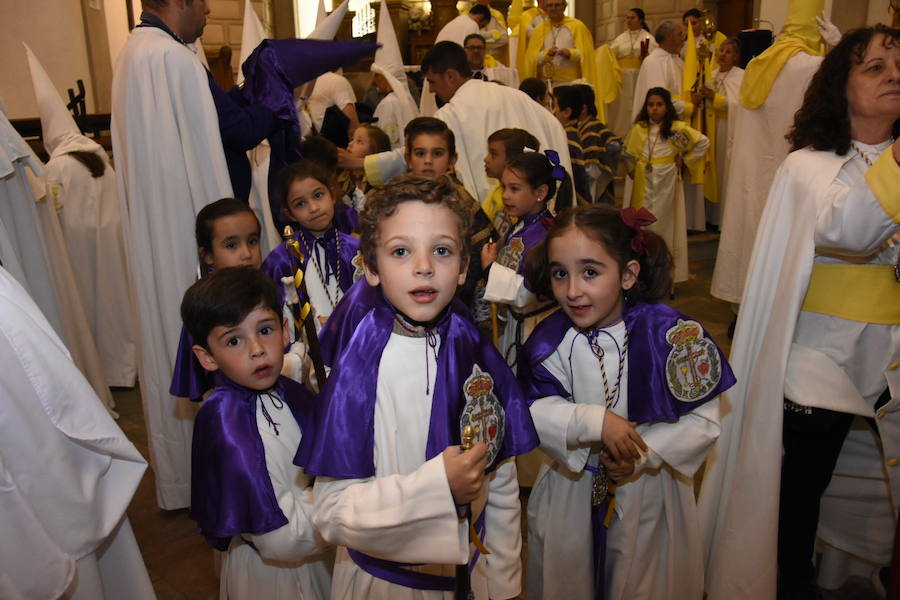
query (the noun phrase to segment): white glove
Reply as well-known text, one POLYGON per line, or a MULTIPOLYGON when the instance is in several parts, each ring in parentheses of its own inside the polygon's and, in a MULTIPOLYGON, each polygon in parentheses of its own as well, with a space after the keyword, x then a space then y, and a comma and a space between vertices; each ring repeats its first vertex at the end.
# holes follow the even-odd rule
POLYGON ((301 341, 296 341, 291 346, 287 353, 285 353, 283 366, 280 374, 291 379, 303 384, 303 375, 305 368, 305 361, 307 353, 306 345, 301 341))
POLYGON ((818 30, 823 40, 828 44, 832 46, 836 46, 841 41, 842 35, 840 31, 831 21, 826 18, 823 11, 822 17, 818 16, 815 17, 818 24, 818 30))

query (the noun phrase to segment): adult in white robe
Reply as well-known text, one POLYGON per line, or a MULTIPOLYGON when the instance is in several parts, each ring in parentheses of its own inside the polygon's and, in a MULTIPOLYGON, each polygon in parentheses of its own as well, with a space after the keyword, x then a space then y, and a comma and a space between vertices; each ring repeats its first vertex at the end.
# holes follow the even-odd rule
MULTIPOLYGON (((530 409, 546 455, 528 502, 529 525, 527 582, 528 598, 591 600, 593 587, 592 537, 590 530, 592 475, 585 470, 585 465, 598 466, 598 443, 606 410, 628 419, 628 370, 619 368, 619 353, 627 333, 624 321, 606 329, 611 335, 597 337, 604 349, 605 373, 619 373, 617 380, 607 382, 586 337, 570 327, 558 349, 541 363, 570 393, 569 397, 552 396, 535 400, 530 409), (613 385, 620 385, 616 404, 608 409, 602 391, 613 385)), ((606 537, 606 600, 698 600, 702 599, 703 555, 692 479, 719 433, 719 401, 711 400, 673 422, 644 423, 636 429, 650 450, 635 466, 635 472, 615 488, 615 511, 606 537)))
POLYGON ((657 30, 655 38, 659 44, 644 60, 640 68, 635 85, 631 115, 632 124, 642 108, 645 102, 647 91, 654 87, 665 87, 671 94, 674 105, 681 119, 686 108, 685 102, 681 99, 684 62, 678 53, 684 44, 682 23, 677 22, 665 21, 657 30))
MULTIPOLYGON (((191 435, 195 410, 186 399, 173 398, 168 392, 181 332, 181 321, 178 309, 184 292, 196 278, 198 258, 194 237, 195 216, 204 205, 232 194, 217 117, 206 74, 195 53, 159 27, 136 27, 121 51, 114 74, 112 92, 112 139, 116 160, 119 198, 126 216, 126 239, 130 245, 129 264, 133 279, 138 322, 141 326, 141 357, 139 375, 159 506, 165 509, 181 508, 189 505, 191 435)), ((175 10, 202 10, 202 2, 191 6, 166 5, 175 10)), ((183 40, 190 42, 197 32, 178 32, 183 40)))
MULTIPOLYGON (((487 136, 502 128, 520 128, 530 132, 540 141, 542 150, 553 149, 559 153, 561 165, 571 174, 571 163, 565 131, 560 123, 552 114, 521 91, 468 77, 469 70, 465 52, 460 45, 441 43, 430 51, 426 58, 451 53, 457 68, 448 68, 442 75, 428 69, 426 76, 439 78, 446 83, 439 91, 446 103, 433 115, 445 122, 454 134, 458 157, 455 167, 456 172, 467 191, 475 198, 486 198, 493 187, 484 171, 484 160, 487 150, 487 136)), ((402 150, 365 156, 363 164, 355 167, 364 166, 367 180, 377 187, 407 170, 402 150)), ((349 158, 344 154, 341 159, 346 162, 349 158)))
MULTIPOLYGON (((847 154, 803 148, 790 154, 776 174, 759 226, 730 360, 739 382, 728 395, 729 413, 723 420, 721 437, 708 466, 700 496, 700 508, 707 552, 707 590, 710 600, 770 597, 775 593, 775 561, 782 468, 798 450, 784 432, 786 459, 782 457, 782 432, 788 409, 803 415, 823 408, 843 418, 853 415, 869 418, 880 439, 880 449, 873 435, 848 437, 839 458, 827 492, 837 499, 819 513, 819 532, 828 544, 876 565, 889 562, 900 492, 898 421, 900 398, 900 322, 893 266, 900 257, 900 249, 887 241, 900 230, 900 146, 891 140, 891 127, 898 117, 895 104, 886 118, 883 102, 880 112, 869 112, 861 128, 852 106, 849 111, 851 144, 847 154), (835 281, 834 272, 845 276, 835 281)), ((803 446, 822 451, 821 433, 813 428, 803 446)), ((812 572, 812 556, 788 552, 788 558, 810 561, 806 567, 812 572)), ((818 83, 817 98, 827 83, 818 83)), ((793 517, 785 521, 795 528, 793 517)))
POLYGON ((48 198, 59 219, 77 286, 100 357, 108 385, 131 388, 135 384, 137 369, 135 324, 131 312, 130 296, 123 235, 121 210, 116 193, 115 174, 102 147, 82 134, 43 67, 27 45, 26 50, 40 113, 44 146, 50 157, 44 169, 48 198), (89 153, 101 161, 103 173, 97 178, 85 164, 73 157, 72 152, 89 153))
MULTIPOLYGON (((339 546, 333 574, 332 597, 383 600, 453 599, 453 592, 431 591, 403 587, 375 577, 362 569, 348 556, 347 547, 375 556, 390 556, 394 561, 418 563, 408 569, 454 578, 454 564, 464 564, 469 556, 469 536, 467 522, 459 519, 448 484, 442 454, 422 463, 429 432, 440 339, 431 351, 425 337, 408 337, 392 332, 383 352, 378 371, 374 423, 375 477, 367 479, 334 479, 318 476, 314 487, 315 523, 325 540, 339 546), (418 364, 424 354, 429 368, 410 369, 410 364, 418 364)), ((515 464, 510 458, 487 476, 480 496, 472 503, 473 522, 485 510, 485 544, 492 554, 480 555, 471 572, 471 590, 477 600, 514 597, 520 592, 521 564, 520 509, 515 464)))
POLYGON ((479 33, 480 27, 474 16, 465 13, 459 15, 447 23, 438 33, 435 39, 435 44, 444 41, 451 41, 463 47, 465 37, 470 34, 475 33, 479 33))
POLYGON ((0 594, 5 598, 65 598, 93 600, 128 598, 153 599, 155 595, 125 512, 146 468, 146 462, 122 433, 72 361, 64 345, 23 287, 0 267, 0 394, 3 398, 0 421, 0 531, 5 541, 0 547, 0 594))
POLYGON ((107 407, 112 410, 114 405, 97 348, 82 304, 60 224, 53 205, 47 201, 46 185, 38 176, 43 173, 42 165, 25 141, 20 137, 4 114, 0 112, 0 220, 6 235, 0 246, 0 261, 15 268, 13 273, 47 315, 56 332, 64 341, 76 364, 107 407))
POLYGON ((734 126, 735 116, 739 110, 739 92, 745 70, 733 65, 728 71, 722 72, 718 68, 713 71, 712 88, 716 95, 714 105, 716 110, 715 153, 717 182, 720 191, 719 202, 715 209, 711 209, 711 204, 707 204, 707 213, 709 222, 715 225, 719 225, 726 197, 724 191, 727 185, 727 175, 734 145, 734 126))
POLYGON ((609 44, 620 67, 621 86, 614 102, 608 106, 608 127, 617 135, 624 138, 633 123, 633 117, 632 112, 634 101, 637 79, 644 56, 641 54, 645 44, 648 54, 657 48, 658 44, 652 35, 641 27, 641 21, 633 9, 626 12, 626 23, 629 27, 609 44), (635 23, 628 20, 633 19, 635 23))

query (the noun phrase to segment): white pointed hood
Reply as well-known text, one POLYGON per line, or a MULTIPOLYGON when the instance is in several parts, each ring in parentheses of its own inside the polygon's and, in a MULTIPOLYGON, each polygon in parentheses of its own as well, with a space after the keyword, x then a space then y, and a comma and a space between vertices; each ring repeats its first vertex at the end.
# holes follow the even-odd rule
POLYGON ((320 26, 327 17, 327 12, 325 8, 324 0, 319 0, 317 8, 316 23, 316 27, 320 26))
POLYGON ((385 77, 401 104, 402 128, 411 120, 418 116, 418 108, 409 90, 398 41, 390 16, 386 0, 381 0, 379 18, 377 26, 377 42, 382 45, 376 52, 374 61, 371 67, 372 71, 385 77))
MULTIPOLYGON (((345 0, 336 8, 321 22, 317 21, 317 25, 314 31, 307 36, 307 39, 333 40, 348 10, 349 4, 349 0, 345 0)), ((324 7, 323 3, 319 6, 324 7)))
MULTIPOLYGON (((240 57, 239 64, 241 67, 250 55, 266 37, 266 32, 254 9, 250 0, 245 0, 240 57)), ((237 84, 241 84, 244 79, 242 69, 239 67, 236 82, 237 84)))
POLYGON ((101 146, 82 135, 72 116, 42 65, 27 44, 24 44, 31 74, 41 122, 44 145, 51 158, 73 151, 82 151, 93 152, 102 151, 101 146))

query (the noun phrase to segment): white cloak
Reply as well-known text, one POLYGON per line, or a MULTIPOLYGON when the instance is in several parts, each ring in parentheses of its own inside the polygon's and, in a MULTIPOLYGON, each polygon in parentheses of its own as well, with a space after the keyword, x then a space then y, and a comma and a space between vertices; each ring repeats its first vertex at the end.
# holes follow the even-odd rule
MULTIPOLYGON (((637 79, 640 68, 622 68, 621 69, 621 87, 616 98, 607 108, 609 129, 622 138, 626 136, 633 122, 632 112, 633 108, 637 79)), ((614 39, 610 44, 616 58, 620 60, 628 58, 640 60, 641 40, 649 39, 649 49, 651 53, 658 45, 650 33, 642 29, 635 32, 625 31, 614 39)))
MULTIPOLYGON (((844 371, 821 352, 797 343, 805 336, 845 335, 842 329, 812 332, 800 325, 805 314, 801 309, 818 247, 841 248, 845 254, 870 255, 899 227, 885 212, 885 207, 900 205, 896 185, 890 198, 876 198, 864 181, 851 185, 837 179, 852 155, 842 156, 805 149, 791 153, 776 174, 763 215, 748 272, 747 293, 739 314, 730 362, 738 382, 725 396, 721 437, 709 458, 699 502, 707 562, 707 593, 710 600, 751 600, 774 597, 776 580, 776 546, 782 445, 783 399, 787 394, 810 406, 820 394, 823 407, 876 418, 878 428, 891 427, 884 431, 885 454, 898 452, 896 417, 888 419, 873 414, 868 391, 857 388, 844 371)), ((883 385, 889 385, 893 398, 884 408, 887 414, 900 409, 898 372, 885 364, 883 385)), ((900 176, 900 170, 888 150, 876 165, 900 176)), ((894 498, 900 497, 900 476, 889 471, 894 498)), ((861 347, 859 358, 870 361, 880 353, 868 354, 861 347)), ((886 363, 892 359, 882 354, 876 358, 886 363)), ((822 511, 820 527, 828 512, 822 511)))
POLYGON ((719 200, 716 216, 720 222, 726 197, 725 193, 727 182, 728 167, 733 153, 736 115, 740 109, 739 93, 744 73, 744 69, 734 66, 720 78, 718 69, 713 71, 713 81, 716 94, 724 95, 727 113, 716 118, 716 158, 717 184, 720 191, 719 200))
POLYGON ((450 21, 438 32, 434 43, 436 44, 442 41, 450 41, 456 43, 461 46, 464 46, 464 40, 467 35, 479 32, 478 24, 467 14, 461 14, 450 21))
POLYGON ((156 27, 136 27, 119 54, 112 89, 112 139, 116 161, 119 197, 126 220, 125 226, 141 339, 139 374, 152 463, 155 472, 158 504, 165 509, 181 508, 189 505, 191 439, 195 406, 168 393, 182 326, 178 308, 184 292, 196 279, 198 258, 194 235, 195 215, 208 203, 232 194, 216 113, 204 69, 195 54, 156 27))
MULTIPOLYGON (((470 555, 468 525, 458 518, 446 476, 442 454, 423 463, 430 422, 432 394, 437 371, 436 357, 440 342, 431 353, 424 339, 391 334, 379 364, 374 424, 376 477, 345 480, 317 477, 314 490, 315 509, 314 522, 327 541, 339 546, 333 575, 332 598, 390 600, 453 599, 453 592, 427 591, 404 587, 376 578, 359 568, 346 552, 346 545, 374 557, 423 565, 409 570, 454 577, 454 564, 465 562, 470 555), (428 362, 428 369, 422 367, 423 356, 428 362)), ((492 554, 480 556, 471 573, 472 591, 477 600, 515 597, 520 592, 521 570, 521 530, 519 492, 514 461, 509 459, 487 476, 480 496, 472 504, 473 518, 485 511, 485 544, 492 554)))
POLYGON ((631 116, 632 124, 643 107, 648 90, 654 87, 664 87, 671 93, 673 102, 680 119, 684 109, 684 101, 676 97, 682 93, 682 82, 684 63, 680 56, 673 55, 661 48, 657 47, 644 59, 635 83, 631 116))
POLYGON ((5 398, 0 408, 0 533, 5 541, 0 547, 0 588, 4 597, 57 598, 66 593, 66 598, 98 600, 123 598, 150 599, 155 596, 125 512, 146 468, 146 462, 110 417, 102 403, 74 365, 68 352, 25 289, 0 267, 0 397, 5 398))
POLYGON ((405 120, 402 113, 403 107, 400 100, 393 91, 380 100, 374 111, 374 116, 377 120, 374 124, 386 134, 390 140, 392 149, 403 149, 404 138, 403 131, 408 120, 405 120))
POLYGON ((799 52, 787 61, 774 83, 767 99, 758 109, 750 110, 739 104, 735 114, 730 115, 730 135, 739 142, 733 149, 729 170, 726 176, 726 185, 719 185, 726 197, 738 200, 726 204, 722 216, 721 233, 711 288, 712 295, 732 303, 740 303, 758 226, 775 172, 790 150, 790 146, 784 137, 793 123, 794 114, 800 107, 810 79, 821 63, 822 58, 799 52))
MULTIPOLYGON (((486 198, 494 186, 489 180, 484 170, 484 160, 487 150, 487 136, 502 128, 522 128, 534 135, 541 144, 540 150, 553 149, 559 153, 561 165, 571 174, 571 163, 565 131, 557 119, 549 112, 521 91, 488 82, 470 79, 459 88, 450 100, 435 113, 435 117, 445 121, 454 134, 458 158, 455 168, 456 172, 467 191, 475 198, 486 198)), ((380 185, 407 170, 402 149, 389 152, 366 156, 365 163, 367 181, 380 185)))
MULTIPOLYGON (((605 408, 606 383, 586 337, 570 327, 558 349, 542 363, 570 393, 568 398, 553 396, 537 400, 530 409, 547 458, 528 502, 528 598, 587 600, 594 599, 591 515, 592 474, 584 470, 585 464, 598 465, 597 449, 607 409, 626 419, 628 412, 627 365, 620 376, 618 398, 611 409, 605 408)), ((698 600, 702 599, 703 558, 692 479, 719 433, 718 400, 709 401, 674 422, 660 422, 640 425, 637 429, 650 450, 635 467, 635 472, 615 488, 615 513, 607 535, 606 596, 607 600, 698 600)), ((625 326, 622 321, 606 330, 614 337, 599 336, 605 350, 604 365, 609 385, 615 386, 614 374, 619 372, 619 351, 624 340, 625 326)))

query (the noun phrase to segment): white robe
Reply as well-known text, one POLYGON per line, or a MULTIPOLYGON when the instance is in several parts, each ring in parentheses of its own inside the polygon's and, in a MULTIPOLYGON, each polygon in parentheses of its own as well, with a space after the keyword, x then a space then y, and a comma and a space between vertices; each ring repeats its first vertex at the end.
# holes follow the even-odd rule
POLYGON ((44 176, 48 189, 48 200, 56 209, 89 325, 98 349, 107 381, 110 386, 131 387, 135 384, 137 369, 136 324, 130 309, 130 289, 127 270, 121 208, 117 199, 115 174, 103 150, 99 148, 94 152, 104 160, 107 168, 101 178, 93 178, 85 166, 67 153, 65 146, 55 149, 44 170, 44 176))
POLYGON ((114 404, 85 312, 77 291, 77 285, 59 222, 52 204, 46 201, 46 191, 44 181, 38 178, 43 172, 41 163, 4 115, 0 115, 0 218, 6 238, 0 244, 0 261, 11 266, 13 274, 33 297, 67 347, 77 365, 106 406, 112 411, 114 404))
MULTIPOLYGON (((571 163, 565 131, 557 119, 549 112, 521 91, 478 80, 470 79, 459 88, 447 104, 441 107, 434 116, 444 121, 454 134, 458 158, 455 167, 456 172, 467 191, 475 198, 485 198, 494 186, 489 180, 484 170, 484 159, 487 149, 487 136, 502 128, 522 128, 534 135, 541 144, 541 150, 554 149, 559 153, 561 165, 571 174, 571 163)), ((365 160, 366 176, 368 181, 380 184, 407 170, 402 149, 368 156, 365 160)))
MULTIPOLYGON (((874 561, 889 559, 896 509, 882 511, 884 497, 900 498, 900 475, 887 459, 900 455, 897 412, 900 407, 900 372, 890 367, 900 359, 900 327, 855 322, 800 311, 814 262, 831 262, 816 253, 823 246, 831 254, 870 256, 899 227, 862 179, 859 158, 805 149, 790 154, 777 173, 760 224, 734 340, 731 363, 738 382, 726 395, 721 438, 711 454, 700 495, 700 513, 707 555, 707 589, 709 600, 774 598, 782 432, 783 396, 802 404, 875 418, 884 444, 883 454, 852 432, 842 453, 861 450, 849 464, 843 454, 826 495, 838 501, 829 505, 824 498, 819 531, 827 542, 874 561), (872 403, 887 384, 893 397, 875 416, 872 403), (879 475, 883 482, 875 499, 867 497, 879 475), (867 482, 860 476, 873 471, 877 475, 867 482)), ((900 203, 895 186, 891 200, 895 208, 900 203)), ((886 164, 900 172, 890 155, 886 164)))
POLYGON ((264 449, 266 466, 279 507, 288 520, 287 525, 263 534, 244 533, 240 536, 235 536, 223 560, 220 581, 220 597, 235 600, 255 600, 261 598, 276 600, 316 600, 328 598, 330 589, 330 569, 322 555, 328 548, 312 523, 313 501, 309 478, 300 467, 293 465, 293 459, 303 434, 286 404, 273 402, 269 396, 260 394, 257 398, 256 423, 264 449), (277 435, 263 413, 263 404, 274 422, 278 423, 277 435), (256 550, 242 541, 242 537, 252 542, 256 550))
POLYGON ((393 91, 380 100, 374 111, 374 117, 377 119, 375 125, 387 134, 390 140, 392 149, 403 149, 403 145, 404 137, 403 133, 406 123, 402 114, 402 106, 400 100, 393 91))
MULTIPOLYGON (((640 68, 621 68, 621 87, 615 100, 608 107, 608 128, 620 137, 624 138, 633 123, 632 113, 637 79, 640 68)), ((634 32, 629 30, 622 33, 609 44, 616 58, 621 60, 630 57, 640 59, 641 47, 641 40, 649 39, 649 52, 653 51, 658 45, 650 33, 642 29, 634 32)))
POLYGON ((758 109, 750 110, 738 105, 736 114, 730 115, 732 135, 739 143, 734 147, 725 186, 719 185, 726 197, 737 200, 726 204, 722 216, 721 234, 711 288, 712 295, 732 303, 740 304, 757 230, 775 172, 791 148, 784 137, 793 123, 793 116, 800 107, 809 81, 821 63, 822 58, 799 53, 789 59, 776 79, 767 99, 758 109))
POLYGON ((734 66, 721 77, 718 68, 713 73, 713 85, 715 93, 724 95, 727 113, 716 118, 716 155, 715 159, 718 189, 720 190, 718 206, 710 213, 712 203, 707 204, 707 211, 711 216, 710 222, 717 225, 721 222, 721 217, 726 197, 727 175, 734 145, 734 126, 735 116, 740 109, 739 94, 744 72, 740 67, 734 66))
POLYGON ((3 597, 58 598, 65 592, 67 598, 96 600, 125 598, 150 599, 155 596, 125 512, 146 468, 146 462, 123 434, 73 363, 66 349, 25 289, 0 267, 0 395, 3 399, 0 415, 0 533, 5 541, 0 547, 0 589, 3 597))
POLYGON ((450 41, 456 43, 461 46, 464 46, 464 40, 467 35, 479 32, 478 24, 467 14, 461 14, 449 21, 438 33, 434 43, 436 44, 442 41, 450 41))
MULTIPOLYGON (((605 408, 606 383, 586 337, 570 327, 557 350, 542 363, 571 394, 567 398, 555 396, 538 399, 530 409, 544 449, 549 454, 529 499, 528 598, 587 600, 594 598, 591 517, 592 474, 584 470, 585 464, 598 465, 597 451, 607 409, 626 419, 628 412, 627 366, 622 370, 618 398, 611 409, 605 408)), ((692 479, 719 433, 718 400, 711 400, 674 422, 659 422, 640 425, 637 429, 650 450, 635 467, 635 472, 615 488, 616 508, 607 536, 606 595, 607 600, 702 600, 703 557, 692 479)), ((609 386, 614 386, 619 367, 619 350, 624 342, 625 324, 621 322, 607 329, 613 337, 599 336, 605 351, 604 365, 609 386)))
MULTIPOLYGON (((392 334, 383 352, 379 366, 374 424, 375 478, 343 480, 317 477, 314 492, 316 507, 314 522, 328 542, 339 546, 333 575, 332 597, 388 600, 453 599, 453 592, 428 591, 402 587, 377 578, 360 569, 347 554, 346 545, 369 555, 400 562, 425 564, 410 569, 451 577, 455 574, 454 564, 465 562, 470 555, 467 523, 458 518, 446 476, 442 454, 423 463, 429 428, 432 396, 437 369, 435 357, 440 346, 429 352, 425 339, 392 334), (423 358, 429 362, 427 370, 422 364, 423 358)), ((470 576, 475 599, 512 598, 520 592, 521 568, 521 540, 520 507, 514 462, 508 459, 487 477, 481 495, 472 504, 473 518, 485 511, 485 544, 492 554, 480 556, 470 576)))
POLYGON ((654 87, 664 87, 672 94, 672 100, 677 112, 682 115, 685 105, 683 100, 676 97, 681 94, 682 90, 684 63, 681 57, 669 53, 661 48, 657 47, 644 59, 635 83, 631 116, 632 123, 643 108, 648 90, 654 87))
POLYGON ((185 508, 190 502, 190 455, 193 417, 197 409, 186 400, 173 398, 168 393, 182 326, 178 308, 184 292, 195 281, 198 263, 194 235, 195 216, 203 206, 218 199, 233 195, 219 131, 218 120, 204 69, 195 54, 156 27, 135 28, 118 57, 112 88, 112 138, 116 161, 119 198, 122 203, 136 303, 137 319, 141 326, 141 358, 139 373, 152 465, 155 472, 158 504, 165 509, 185 508))

